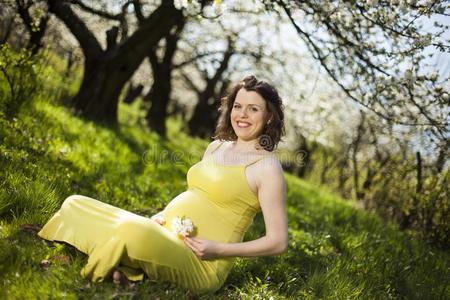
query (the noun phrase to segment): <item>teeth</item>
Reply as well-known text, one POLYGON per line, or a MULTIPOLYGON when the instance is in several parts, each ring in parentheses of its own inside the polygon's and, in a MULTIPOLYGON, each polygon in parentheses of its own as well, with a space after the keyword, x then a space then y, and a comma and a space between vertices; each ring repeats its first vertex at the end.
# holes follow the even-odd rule
POLYGON ((238 126, 241 127, 248 127, 251 125, 249 123, 243 122, 237 122, 238 126))

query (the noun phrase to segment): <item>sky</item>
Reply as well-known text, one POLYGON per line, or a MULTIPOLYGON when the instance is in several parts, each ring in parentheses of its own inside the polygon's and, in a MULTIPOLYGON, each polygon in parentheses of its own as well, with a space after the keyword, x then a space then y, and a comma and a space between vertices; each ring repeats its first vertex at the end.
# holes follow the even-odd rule
MULTIPOLYGON (((308 58, 308 51, 295 30, 291 24, 283 25, 279 36, 269 36, 274 34, 273 30, 275 26, 270 20, 271 16, 264 16, 267 30, 262 32, 263 36, 257 34, 249 28, 242 30, 242 34, 248 42, 257 37, 264 39, 266 50, 270 52, 282 46, 292 53, 298 52, 298 59, 288 68, 290 80, 287 84, 284 74, 285 70, 279 70, 279 75, 271 74, 272 78, 268 78, 285 93, 285 98, 291 107, 298 107, 299 121, 304 126, 309 122, 310 130, 320 133, 315 137, 323 143, 327 143, 327 136, 323 133, 326 126, 339 126, 337 120, 345 118, 345 114, 338 116, 340 110, 356 112, 360 106, 349 99, 340 99, 343 95, 338 92, 339 88, 328 78, 321 66, 310 57, 308 58), (322 111, 317 116, 317 121, 310 120, 316 111, 322 111), (335 112, 334 121, 331 117, 330 111, 335 112)), ((435 71, 439 74, 439 82, 450 76, 450 53, 442 53, 432 46, 425 49, 425 54, 434 54, 426 62, 428 66, 424 68, 430 72, 435 71)), ((423 31, 433 33, 434 28, 433 23, 437 21, 450 26, 450 17, 439 15, 418 19, 423 23, 423 31)), ((241 7, 251 10, 258 6, 259 1, 247 1, 225 0, 222 3, 225 17, 227 8, 238 2, 242 4, 241 7)), ((428 149, 428 141, 420 135, 412 141, 415 148, 424 151, 428 149)), ((234 27, 252 26, 251 17, 242 19, 242 24, 236 23, 234 27)), ((346 126, 354 128, 352 124, 357 121, 357 115, 354 114, 352 122, 343 122, 340 127, 344 131, 346 126)), ((445 40, 450 40, 450 29, 441 37, 445 40)), ((208 43, 211 47, 215 44, 220 45, 220 41, 216 44, 213 40, 208 43)), ((400 126, 395 126, 400 133, 405 129, 400 126)))
MULTIPOLYGON (((431 46, 425 49, 425 54, 433 54, 433 57, 429 58, 427 62, 430 64, 430 69, 437 71, 441 79, 448 78, 450 77, 450 50, 447 52, 442 52, 438 50, 435 47, 431 46)), ((423 25, 423 30, 426 32, 433 33, 437 30, 434 27, 434 22, 438 22, 442 24, 446 25, 450 27, 450 16, 436 15, 436 14, 429 17, 423 17, 419 19, 423 25)), ((450 28, 445 31, 441 37, 445 44, 450 45, 450 28)))

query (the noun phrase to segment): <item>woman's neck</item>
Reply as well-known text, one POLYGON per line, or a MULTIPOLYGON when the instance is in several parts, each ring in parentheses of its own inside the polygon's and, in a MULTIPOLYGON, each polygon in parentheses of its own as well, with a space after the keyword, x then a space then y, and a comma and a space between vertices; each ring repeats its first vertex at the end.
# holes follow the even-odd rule
POLYGON ((239 152, 243 153, 254 152, 260 150, 262 147, 259 145, 258 140, 259 139, 255 139, 247 141, 242 140, 238 138, 237 140, 232 142, 232 150, 235 152, 239 152))

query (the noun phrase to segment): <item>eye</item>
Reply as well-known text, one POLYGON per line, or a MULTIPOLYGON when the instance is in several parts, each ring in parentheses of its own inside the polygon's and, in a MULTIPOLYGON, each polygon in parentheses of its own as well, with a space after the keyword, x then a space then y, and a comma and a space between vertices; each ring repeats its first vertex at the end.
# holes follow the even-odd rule
POLYGON ((252 107, 252 111, 257 112, 259 110, 255 107, 252 107))
POLYGON ((238 108, 240 106, 237 104, 235 104, 234 103, 233 108, 238 108))

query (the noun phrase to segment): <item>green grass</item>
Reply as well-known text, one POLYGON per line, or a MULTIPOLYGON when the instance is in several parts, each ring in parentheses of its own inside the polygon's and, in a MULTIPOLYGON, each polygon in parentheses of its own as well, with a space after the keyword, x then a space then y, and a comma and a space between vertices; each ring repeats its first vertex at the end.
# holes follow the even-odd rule
MULTIPOLYGON (((191 165, 199 160, 208 142, 191 138, 180 132, 181 123, 171 118, 168 123, 168 138, 163 140, 142 125, 142 116, 137 109, 138 104, 120 107, 119 127, 100 126, 73 116, 66 108, 44 101, 35 101, 24 106, 15 120, 7 120, 0 115, 0 257, 1 287, 0 298, 14 299, 105 298, 123 299, 186 298, 186 291, 168 283, 145 280, 128 287, 116 288, 110 280, 96 285, 80 277, 79 273, 87 257, 69 246, 44 241, 31 233, 20 229, 21 224, 29 223, 44 224, 59 207, 64 199, 71 194, 83 194, 147 216, 158 211, 175 196, 186 189, 186 172, 191 165), (40 264, 46 259, 52 263, 46 268, 40 264)), ((287 182, 290 243, 289 251, 279 257, 240 258, 222 288, 214 295, 202 298, 280 299, 450 299, 450 256, 417 239, 412 232, 400 232, 393 224, 385 224, 376 216, 360 210, 321 187, 312 185, 286 173, 287 182)), ((265 232, 262 215, 258 215, 245 240, 257 238, 265 232)))

